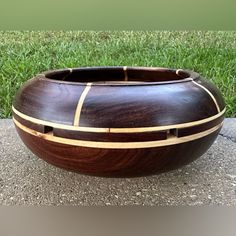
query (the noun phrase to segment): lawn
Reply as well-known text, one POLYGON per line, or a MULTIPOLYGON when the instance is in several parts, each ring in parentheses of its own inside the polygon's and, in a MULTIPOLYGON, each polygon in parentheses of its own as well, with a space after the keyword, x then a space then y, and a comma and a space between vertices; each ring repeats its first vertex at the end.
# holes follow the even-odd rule
POLYGON ((11 117, 11 109, 12 99, 16 91, 24 82, 32 77, 36 74, 46 70, 69 67, 92 66, 114 66, 118 65, 137 66, 155 66, 190 69, 198 72, 216 84, 223 94, 226 102, 228 117, 236 117, 236 32, 168 32, 163 31, 141 32, 82 32, 78 31, 64 32, 7 32, 0 31, 0 118, 4 118, 11 117))

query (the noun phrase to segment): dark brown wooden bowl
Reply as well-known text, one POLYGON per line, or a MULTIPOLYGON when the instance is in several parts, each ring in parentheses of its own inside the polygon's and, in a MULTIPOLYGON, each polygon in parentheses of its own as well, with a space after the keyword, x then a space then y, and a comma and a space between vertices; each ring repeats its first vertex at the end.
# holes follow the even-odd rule
POLYGON ((224 117, 225 107, 222 96, 215 86, 202 78, 199 74, 190 71, 161 68, 129 67, 91 67, 50 71, 40 74, 26 82, 16 94, 13 105, 13 118, 18 132, 23 141, 30 150, 41 158, 54 165, 70 170, 93 175, 106 176, 139 176, 168 171, 189 163, 202 155, 212 144, 221 128, 224 117))

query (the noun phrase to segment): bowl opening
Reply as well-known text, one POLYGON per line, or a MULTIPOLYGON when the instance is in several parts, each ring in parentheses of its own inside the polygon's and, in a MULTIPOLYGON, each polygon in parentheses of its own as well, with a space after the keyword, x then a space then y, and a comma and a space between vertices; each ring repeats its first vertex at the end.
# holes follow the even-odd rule
POLYGON ((170 81, 183 80, 190 77, 189 73, 183 70, 168 69, 164 68, 140 67, 90 67, 86 68, 82 68, 68 69, 51 71, 45 73, 45 77, 53 80, 73 82, 84 83, 92 82, 93 83, 109 83, 113 82, 126 83, 131 83, 160 82, 166 82, 170 81))

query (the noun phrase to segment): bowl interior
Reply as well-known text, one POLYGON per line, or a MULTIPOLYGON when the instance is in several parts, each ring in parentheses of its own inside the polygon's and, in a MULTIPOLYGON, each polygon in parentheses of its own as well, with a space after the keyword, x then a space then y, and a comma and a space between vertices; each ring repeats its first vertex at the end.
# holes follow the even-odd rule
POLYGON ((182 80, 190 77, 189 73, 183 70, 168 69, 164 68, 140 67, 135 68, 135 67, 86 67, 84 68, 67 69, 61 70, 57 70, 45 73, 45 77, 53 80, 73 82, 84 83, 92 82, 95 83, 118 82, 127 82, 125 83, 134 82, 158 82, 182 80))

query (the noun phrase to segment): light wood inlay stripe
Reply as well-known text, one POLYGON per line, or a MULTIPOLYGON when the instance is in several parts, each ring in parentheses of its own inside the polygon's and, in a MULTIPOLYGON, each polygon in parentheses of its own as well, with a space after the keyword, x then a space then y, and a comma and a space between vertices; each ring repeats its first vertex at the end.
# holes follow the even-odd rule
POLYGON ((61 129, 77 131, 86 132, 108 133, 128 133, 145 132, 158 131, 162 131, 171 129, 186 128, 206 123, 216 119, 224 114, 226 109, 225 108, 219 113, 213 116, 200 120, 186 123, 169 125, 163 126, 143 127, 131 128, 108 128, 88 127, 81 127, 69 125, 60 124, 48 121, 46 121, 31 117, 22 113, 17 110, 12 106, 12 109, 15 114, 24 119, 34 123, 61 129))
POLYGON ((84 90, 81 95, 79 100, 78 103, 75 113, 74 120, 74 126, 79 126, 80 117, 83 104, 86 97, 91 87, 92 83, 87 83, 87 84, 84 90))
POLYGON ((206 91, 210 96, 215 104, 215 105, 219 114, 220 110, 220 109, 215 97, 214 96, 207 88, 202 85, 198 83, 193 80, 192 81, 192 82, 206 91))
POLYGON ((124 77, 125 75, 124 81, 128 81, 127 68, 127 66, 125 66, 123 67, 124 73, 124 77))
POLYGON ((127 149, 148 148, 159 147, 173 145, 187 142, 195 140, 206 136, 214 132, 220 128, 222 128, 221 127, 223 123, 220 124, 212 128, 202 132, 195 134, 178 138, 174 136, 172 136, 165 140, 154 141, 136 142, 103 142, 89 141, 70 139, 53 136, 53 134, 52 133, 44 134, 31 129, 23 125, 19 122, 13 118, 13 120, 16 126, 20 129, 30 134, 45 140, 55 142, 57 143, 70 145, 84 147, 96 148, 115 149, 127 149))

